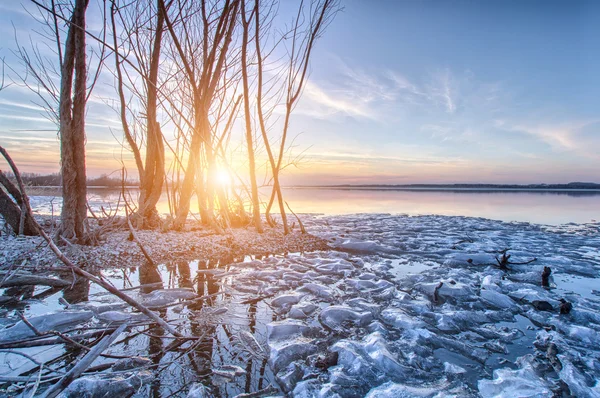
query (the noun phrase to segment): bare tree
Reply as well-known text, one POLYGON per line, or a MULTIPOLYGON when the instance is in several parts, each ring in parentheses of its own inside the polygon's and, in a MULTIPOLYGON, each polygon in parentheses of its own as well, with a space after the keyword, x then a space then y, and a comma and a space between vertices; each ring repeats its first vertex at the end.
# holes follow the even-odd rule
MULTIPOLYGON (((301 94, 307 77, 311 54, 317 40, 322 34, 339 9, 339 0, 314 0, 309 3, 308 10, 304 10, 304 1, 300 5, 297 16, 293 24, 289 54, 285 91, 286 95, 284 122, 281 137, 280 148, 277 163, 273 169, 273 189, 265 212, 268 217, 275 198, 277 196, 283 219, 284 210, 279 177, 286 146, 291 114, 301 94), (303 12, 308 12, 307 25, 303 26, 304 17, 303 12)), ((268 140, 264 145, 269 146, 268 140)))
POLYGON ((59 103, 59 112, 61 155, 62 192, 63 200, 61 215, 61 223, 57 233, 64 238, 84 243, 87 240, 84 227, 87 216, 87 201, 85 153, 85 115, 87 95, 87 82, 85 26, 85 16, 88 0, 76 0, 73 10, 64 49, 64 54, 61 60, 61 85, 59 103))
POLYGON ((21 76, 22 82, 34 92, 42 102, 49 119, 57 124, 59 133, 61 152, 61 180, 63 201, 60 226, 57 230, 57 236, 77 243, 88 243, 90 235, 87 226, 87 202, 85 146, 85 117, 87 100, 99 76, 104 55, 103 46, 98 57, 97 69, 89 87, 87 77, 89 65, 86 42, 86 12, 89 0, 75 0, 71 3, 58 3, 52 0, 48 3, 31 0, 39 9, 47 33, 41 37, 54 41, 56 58, 41 53, 38 47, 32 43, 30 52, 18 44, 15 53, 22 63, 26 72, 25 76, 21 76))
MULTIPOLYGON (((156 227, 160 221, 156 206, 162 193, 163 183, 165 179, 165 150, 162 131, 157 119, 158 99, 158 85, 159 67, 164 27, 164 13, 171 3, 166 5, 166 9, 157 5, 156 8, 140 3, 129 3, 128 7, 130 11, 125 17, 118 7, 116 1, 112 1, 111 8, 111 21, 113 32, 113 41, 117 87, 120 105, 120 116, 126 140, 133 153, 138 171, 140 186, 139 208, 137 213, 139 224, 144 227, 156 227), (134 56, 136 61, 135 74, 142 78, 144 90, 133 90, 138 97, 138 101, 144 107, 145 119, 145 132, 144 136, 146 145, 145 158, 143 163, 140 147, 134 136, 127 117, 128 103, 125 98, 122 54, 117 51, 125 46, 134 56), (116 20, 117 13, 120 17, 120 21, 124 31, 119 45, 116 20), (148 27, 148 21, 156 21, 148 27), (150 46, 149 55, 146 49, 150 46)), ((130 78, 130 88, 136 83, 130 78)))
MULTIPOLYGON (((216 2, 208 7, 204 1, 199 4, 192 2, 184 9, 180 3, 177 20, 171 21, 165 6, 164 0, 159 0, 159 4, 165 11, 165 21, 189 89, 190 99, 193 110, 193 121, 191 121, 191 138, 189 142, 189 154, 181 187, 178 208, 173 228, 179 229, 183 227, 188 216, 191 198, 197 183, 202 184, 204 180, 199 172, 201 168, 201 148, 206 164, 207 176, 215 167, 215 158, 210 118, 210 112, 221 77, 225 67, 239 12, 239 0, 216 2), (176 21, 180 27, 178 31, 175 25, 176 21)), ((211 182, 209 178, 207 186, 196 190, 202 203, 213 203, 201 195, 206 195, 212 199, 211 182)), ((212 213, 208 213, 207 223, 215 225, 212 213)))

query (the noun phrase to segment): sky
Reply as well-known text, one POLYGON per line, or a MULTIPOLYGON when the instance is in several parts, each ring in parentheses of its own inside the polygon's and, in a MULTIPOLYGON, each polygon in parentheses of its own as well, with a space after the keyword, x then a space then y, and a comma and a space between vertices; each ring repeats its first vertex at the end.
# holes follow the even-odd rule
MULTIPOLYGON (((289 185, 350 184, 465 183, 564 183, 574 181, 600 181, 600 2, 538 0, 520 1, 429 1, 342 0, 343 7, 316 46, 311 63, 310 77, 292 117, 291 128, 295 153, 303 155, 297 166, 286 168, 283 181, 289 185)), ((59 150, 56 127, 46 119, 34 94, 14 83, 0 92, 0 143, 7 148, 24 171, 44 173, 59 171, 59 150)), ((98 85, 87 113, 87 145, 88 175, 98 175, 120 169, 120 158, 129 156, 119 143, 122 135, 116 112, 107 105, 106 97, 114 97, 114 88, 109 83, 98 85)), ((32 6, 24 1, 0 2, 0 56, 17 71, 14 54, 16 35, 22 46, 37 42, 34 19, 23 10, 32 6)), ((293 2, 284 2, 282 13, 293 2)))

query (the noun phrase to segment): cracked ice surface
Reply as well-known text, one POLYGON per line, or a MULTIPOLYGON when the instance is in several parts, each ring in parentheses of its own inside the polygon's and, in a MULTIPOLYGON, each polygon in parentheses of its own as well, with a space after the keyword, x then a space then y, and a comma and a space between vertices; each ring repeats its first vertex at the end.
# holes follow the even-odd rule
POLYGON ((267 294, 278 318, 269 327, 270 363, 282 390, 300 397, 385 397, 390 396, 413 397, 479 396, 492 397, 600 396, 600 298, 596 289, 600 268, 600 224, 590 224, 549 227, 524 223, 507 223, 477 218, 432 216, 414 217, 366 214, 306 218, 305 223, 310 232, 330 240, 333 251, 267 258, 248 269, 233 283, 259 283, 258 293, 267 294), (511 262, 525 262, 537 257, 533 263, 509 265, 508 271, 497 268, 498 251, 508 248, 511 262), (541 287, 541 274, 545 265, 552 268, 551 287, 541 287), (558 306, 562 297, 574 305, 569 315, 559 315, 558 306), (539 311, 531 303, 545 301, 553 307, 553 311, 539 311))

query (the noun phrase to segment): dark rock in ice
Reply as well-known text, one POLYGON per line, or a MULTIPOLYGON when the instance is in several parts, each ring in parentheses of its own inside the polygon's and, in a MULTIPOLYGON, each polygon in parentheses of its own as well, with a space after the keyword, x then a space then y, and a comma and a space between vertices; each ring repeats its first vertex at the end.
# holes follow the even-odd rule
POLYGON ((550 267, 544 266, 544 268, 542 274, 542 286, 547 287, 549 286, 549 279, 552 272, 550 267))
POLYGON ((535 300, 531 302, 531 305, 536 309, 540 311, 553 311, 554 309, 553 307, 549 302, 541 300, 535 300))
POLYGON ((330 351, 323 355, 319 355, 316 359, 314 363, 314 366, 320 369, 326 370, 330 367, 337 365, 338 359, 338 354, 339 353, 330 351))
POLYGON ((568 302, 564 299, 561 298, 559 301, 561 302, 560 307, 560 314, 569 314, 571 311, 573 307, 573 305, 569 302, 568 302))

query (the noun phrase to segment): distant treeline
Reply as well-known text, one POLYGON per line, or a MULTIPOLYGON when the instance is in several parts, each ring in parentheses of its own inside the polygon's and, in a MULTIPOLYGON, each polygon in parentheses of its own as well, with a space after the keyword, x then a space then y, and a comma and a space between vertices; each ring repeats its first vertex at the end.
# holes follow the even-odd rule
POLYGON ((551 190, 574 189, 600 189, 600 184, 587 182, 571 182, 566 184, 483 184, 394 184, 396 185, 385 184, 351 185, 353 184, 339 185, 329 185, 321 187, 347 188, 400 189, 513 189, 536 190, 551 190))
MULTIPOLYGON (((21 176, 25 185, 30 186, 61 186, 61 175, 58 173, 44 175, 33 173, 22 173, 21 176)), ((86 185, 89 187, 122 187, 122 179, 119 177, 112 177, 104 174, 96 178, 88 178, 86 185)), ((125 186, 136 186, 138 185, 137 181, 127 180, 125 182, 125 186)), ((8 174, 9 178, 14 181, 15 181, 13 174, 8 174)))

